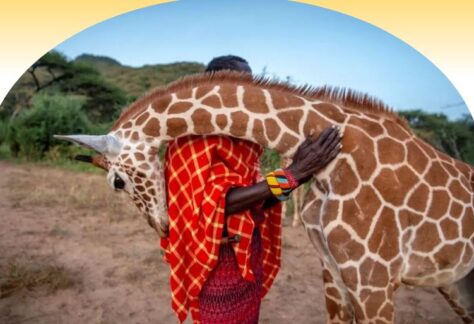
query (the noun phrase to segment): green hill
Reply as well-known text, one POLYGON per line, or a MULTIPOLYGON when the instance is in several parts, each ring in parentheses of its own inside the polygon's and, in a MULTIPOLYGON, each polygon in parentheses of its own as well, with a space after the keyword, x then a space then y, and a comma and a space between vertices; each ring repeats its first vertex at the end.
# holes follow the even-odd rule
POLYGON ((117 86, 125 91, 129 95, 133 97, 138 97, 151 88, 161 85, 164 85, 181 77, 187 75, 202 72, 205 67, 203 64, 194 62, 178 62, 167 64, 163 64, 145 65, 141 67, 132 67, 124 65, 111 58, 103 56, 97 56, 88 54, 84 54, 75 58, 74 62, 81 63, 85 63, 97 69, 107 81, 117 86))

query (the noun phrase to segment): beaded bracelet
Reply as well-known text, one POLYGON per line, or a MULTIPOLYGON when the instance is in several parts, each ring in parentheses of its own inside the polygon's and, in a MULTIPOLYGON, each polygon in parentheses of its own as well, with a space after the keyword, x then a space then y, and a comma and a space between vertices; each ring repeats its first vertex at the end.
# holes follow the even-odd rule
POLYGON ((269 187, 272 193, 275 197, 281 201, 285 201, 289 199, 289 196, 292 190, 298 186, 298 182, 291 173, 287 170, 277 169, 271 172, 266 175, 266 180, 269 187))

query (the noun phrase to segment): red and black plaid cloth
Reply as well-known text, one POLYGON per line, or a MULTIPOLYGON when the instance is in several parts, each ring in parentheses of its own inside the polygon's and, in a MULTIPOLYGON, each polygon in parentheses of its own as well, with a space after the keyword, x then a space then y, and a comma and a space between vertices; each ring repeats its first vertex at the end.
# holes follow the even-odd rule
MULTIPOLYGON (((246 141, 217 136, 190 136, 177 139, 169 144, 165 160, 165 174, 167 185, 168 212, 170 221, 169 236, 161 241, 165 260, 171 267, 170 283, 172 294, 172 307, 177 314, 180 321, 184 321, 190 309, 194 322, 200 322, 198 297, 203 285, 218 262, 219 248, 224 227, 225 194, 229 188, 254 184, 259 177, 259 157, 262 152, 262 146, 246 141)), ((281 239, 281 205, 277 205, 265 211, 265 217, 263 223, 255 224, 250 211, 227 217, 226 227, 229 236, 240 235, 241 239, 240 243, 232 243, 241 274, 244 279, 251 281, 255 280, 250 265, 251 238, 256 225, 260 231, 263 249, 262 254, 264 276, 263 280, 262 299, 270 287, 280 267, 281 239)))

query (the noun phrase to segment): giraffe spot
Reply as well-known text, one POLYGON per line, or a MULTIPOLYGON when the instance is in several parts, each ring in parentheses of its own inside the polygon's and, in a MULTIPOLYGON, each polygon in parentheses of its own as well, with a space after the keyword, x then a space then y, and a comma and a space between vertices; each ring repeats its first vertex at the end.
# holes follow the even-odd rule
POLYGON ((463 264, 467 264, 471 261, 473 254, 472 250, 470 246, 466 244, 465 247, 464 255, 462 261, 463 264))
POLYGON ((427 185, 423 183, 420 183, 417 187, 412 193, 408 201, 408 206, 418 211, 423 212, 424 212, 427 206, 429 191, 429 189, 427 185))
POLYGON ((458 160, 454 160, 455 166, 458 171, 459 169, 458 174, 459 172, 462 173, 465 177, 469 178, 469 176, 471 172, 471 166, 470 166, 467 164, 458 160))
POLYGON ((145 183, 145 186, 148 187, 149 187, 153 186, 153 182, 152 182, 149 180, 148 179, 145 183))
POLYGON ((339 292, 336 288, 332 287, 327 287, 325 291, 327 296, 329 296, 336 299, 340 299, 341 297, 340 293, 339 292))
POLYGON ((362 285, 367 285, 375 287, 386 287, 388 283, 389 279, 388 274, 388 269, 380 263, 375 261, 368 257, 360 266, 360 272, 359 270, 362 285))
POLYGON ((151 168, 149 164, 150 163, 148 163, 144 162, 146 163, 141 163, 138 167, 139 169, 146 170, 150 170, 151 168))
POLYGON ((448 194, 445 190, 434 190, 432 194, 431 205, 427 215, 432 218, 437 219, 438 219, 445 214, 448 210, 449 205, 450 201, 450 198, 448 194))
POLYGON ((411 138, 412 134, 411 134, 399 124, 395 121, 387 119, 382 123, 385 128, 389 136, 402 142, 411 138))
POLYGON ((399 232, 397 224, 395 220, 395 214, 393 210, 389 208, 385 207, 382 211, 380 217, 378 217, 373 233, 368 242, 368 247, 371 252, 380 255, 384 260, 389 261, 395 258, 399 253, 398 240, 399 236, 399 232))
POLYGON ((265 131, 262 120, 256 119, 255 118, 252 133, 253 138, 261 145, 263 146, 267 146, 268 144, 268 142, 264 134, 265 131))
MULTIPOLYGON (((365 313, 361 306, 357 297, 356 298, 352 292, 349 292, 350 299, 354 310, 355 316, 355 318, 360 319, 364 319, 365 317, 365 313)), ((343 323, 351 323, 353 320, 353 315, 351 314, 352 315, 350 319, 348 319, 343 323)))
POLYGON ((128 129, 133 127, 133 125, 131 121, 126 122, 121 128, 124 129, 128 129))
POLYGON ((268 113, 269 109, 266 103, 264 95, 262 90, 253 87, 249 87, 245 89, 243 96, 243 100, 244 108, 250 112, 259 113, 268 113))
POLYGON ((473 211, 472 206, 471 206, 467 208, 462 220, 462 233, 463 237, 467 238, 471 238, 473 236, 474 230, 474 215, 473 211))
POLYGON ((299 125, 304 112, 300 111, 283 111, 283 112, 276 113, 278 117, 287 128, 297 133, 299 133, 299 125))
POLYGON ((213 90, 214 86, 212 85, 202 85, 204 86, 199 86, 196 91, 196 99, 199 99, 203 97, 207 94, 213 90))
POLYGON ((156 192, 155 189, 152 188, 148 190, 148 194, 151 196, 155 196, 156 192))
POLYGON ((346 195, 356 190, 359 184, 359 180, 357 176, 354 171, 348 163, 346 158, 342 158, 338 160, 336 165, 331 173, 330 179, 333 192, 338 195, 346 195))
POLYGON ((455 218, 459 218, 463 210, 463 206, 460 204, 454 201, 453 201, 451 205, 450 214, 451 217, 455 218))
POLYGON ((328 243, 331 253, 335 259, 337 263, 343 263, 352 260, 356 261, 360 259, 364 254, 364 246, 352 239, 349 233, 348 233, 340 224, 329 233, 328 238, 328 243))
POLYGON ((126 133, 124 134, 126 138, 130 137, 131 132, 132 131, 128 130, 124 132, 126 133))
POLYGON ((141 184, 143 180, 142 179, 142 178, 137 176, 133 178, 133 182, 136 184, 141 184))
POLYGON ((276 146, 275 149, 280 153, 285 153, 294 148, 298 144, 299 140, 294 136, 287 133, 284 133, 279 142, 276 146))
POLYGON ((319 103, 321 104, 316 104, 312 105, 314 109, 318 111, 318 113, 324 116, 329 119, 331 123, 337 123, 339 124, 344 122, 348 114, 344 114, 339 108, 332 104, 324 103, 319 103))
POLYGON ((449 191, 451 192, 451 196, 466 203, 466 204, 471 202, 471 195, 463 188, 458 180, 453 180, 449 186, 449 191))
POLYGON ((423 173, 426 168, 428 164, 429 160, 425 153, 412 141, 411 141, 406 144, 407 154, 407 160, 408 164, 412 166, 419 174, 423 173))
POLYGON ((357 271, 355 267, 348 267, 346 268, 342 268, 341 271, 341 276, 344 282, 349 289, 356 292, 358 283, 357 271))
POLYGON ((415 239, 412 245, 412 248, 417 251, 424 252, 430 252, 441 242, 440 238, 440 234, 438 231, 436 224, 429 222, 425 222, 416 230, 415 239))
POLYGON ((222 130, 226 127, 228 122, 227 117, 226 115, 222 114, 218 114, 216 117, 216 123, 218 127, 222 130))
POLYGON ((386 298, 385 297, 385 292, 381 291, 375 291, 370 294, 366 302, 365 303, 365 308, 368 319, 376 317, 382 305, 386 298))
POLYGON ((400 143, 390 138, 381 138, 377 143, 378 152, 379 160, 382 164, 395 164, 402 163, 405 159, 405 147, 400 143))
POLYGON ((404 209, 399 211, 398 216, 402 229, 403 230, 407 228, 408 227, 412 227, 417 225, 423 218, 422 216, 411 211, 404 209))
POLYGON ((437 155, 435 151, 432 146, 428 145, 427 143, 422 140, 418 138, 415 138, 414 141, 427 156, 431 159, 436 159, 437 157, 437 155))
POLYGON ((168 108, 168 113, 169 115, 176 114, 180 114, 188 111, 193 105, 191 102, 177 102, 173 104, 168 108))
POLYGON ((381 317, 385 318, 386 320, 387 321, 382 321, 378 320, 379 323, 375 323, 378 324, 386 324, 387 322, 392 323, 394 318, 394 308, 393 303, 389 302, 387 302, 384 307, 380 310, 379 315, 381 317))
POLYGON ((211 122, 212 114, 206 110, 201 108, 196 110, 195 110, 191 116, 192 121, 194 126, 194 132, 201 135, 204 134, 208 134, 214 131, 214 127, 211 122))
POLYGON ((159 136, 160 132, 160 124, 158 119, 154 117, 150 119, 143 128, 143 133, 146 135, 155 137, 159 136))
POLYGON ((303 128, 303 131, 305 135, 309 135, 313 130, 316 136, 317 135, 321 133, 323 129, 332 125, 329 122, 313 111, 309 111, 307 115, 306 121, 303 128))
POLYGON ((271 96, 273 105, 275 109, 280 109, 294 107, 300 107, 304 105, 305 103, 303 100, 295 95, 286 92, 275 90, 271 90, 269 91, 271 96))
POLYGON ((360 118, 355 116, 351 116, 349 120, 348 124, 357 128, 361 128, 362 129, 366 132, 372 137, 377 137, 383 134, 385 132, 384 131, 381 125, 368 119, 364 118, 360 118))
POLYGON ((342 217, 343 221, 352 227, 362 239, 365 239, 373 219, 381 205, 381 203, 374 191, 370 186, 363 186, 360 190, 355 199, 348 200, 344 201, 343 206, 342 217))
POLYGON ((168 107, 172 100, 171 95, 164 95, 159 97, 154 101, 153 101, 151 105, 153 110, 158 113, 163 113, 168 107))
POLYGON ((206 97, 201 103, 204 105, 214 108, 221 108, 222 106, 222 104, 219 97, 216 95, 213 95, 206 97))
MULTIPOLYGON (((142 199, 146 201, 146 202, 150 202, 151 200, 151 199, 147 194, 143 194, 142 197, 142 199)), ((148 208, 147 209, 148 211, 148 208)))
POLYGON ((186 89, 182 89, 176 92, 175 93, 178 99, 188 99, 192 98, 192 89, 190 88, 184 88, 186 89))
POLYGON ((221 99, 223 103, 224 107, 236 107, 238 106, 237 93, 237 88, 235 85, 227 84, 223 84, 222 86, 221 84, 219 91, 221 99))
POLYGON ((403 264, 403 260, 402 256, 399 256, 399 257, 392 261, 390 265, 390 277, 393 278, 398 278, 402 264, 403 264))
POLYGON ((438 252, 434 254, 434 259, 440 271, 452 268, 460 261, 462 251, 463 251, 464 244, 460 242, 456 242, 458 243, 444 245, 438 252))
POLYGON ((140 115, 136 120, 136 125, 139 126, 141 125, 149 118, 150 114, 146 111, 140 115))
POLYGON ((408 189, 415 185, 418 179, 408 167, 404 166, 394 171, 390 169, 386 168, 381 170, 379 174, 375 179, 373 183, 377 190, 383 197, 386 201, 396 206, 400 206, 403 202, 408 189))
POLYGON ((144 186, 140 185, 139 185, 135 187, 137 191, 141 192, 145 192, 146 190, 144 186))
POLYGON ((324 226, 337 219, 338 215, 339 207, 339 201, 337 200, 327 200, 325 203, 323 212, 321 220, 323 225, 324 226))
POLYGON ((137 161, 144 161, 145 159, 145 155, 139 152, 137 152, 134 154, 137 161))
POLYGON ((342 140, 343 148, 343 152, 348 153, 352 156, 357 169, 357 173, 362 180, 368 180, 372 175, 376 168, 377 163, 375 157, 374 143, 372 139, 356 128, 349 126, 345 129, 345 134, 342 140))
POLYGON ((448 163, 443 161, 442 164, 442 165, 447 172, 448 172, 450 176, 455 177, 459 176, 458 175, 458 172, 451 163, 448 163))
POLYGON ((268 118, 264 121, 266 133, 267 138, 272 142, 275 141, 281 131, 279 126, 277 122, 274 120, 270 118, 268 118))
POLYGON ((433 161, 431 166, 428 172, 425 177, 425 179, 430 185, 435 186, 444 186, 446 185, 449 178, 449 177, 446 171, 442 168, 441 163, 437 161, 433 161))
POLYGON ((139 139, 139 133, 135 131, 135 132, 132 133, 131 138, 133 141, 138 141, 139 139))
POLYGON ((247 114, 243 112, 238 111, 232 113, 230 118, 232 122, 230 129, 230 134, 237 137, 241 137, 245 136, 247 129, 249 118, 247 114))
POLYGON ((440 226, 443 233, 444 238, 447 240, 451 240, 456 238, 460 236, 459 235, 458 226, 456 222, 448 218, 447 218, 442 221, 441 220, 440 226))
POLYGON ((170 137, 175 138, 186 133, 188 128, 187 122, 182 118, 170 118, 168 119, 167 120, 167 133, 170 137))

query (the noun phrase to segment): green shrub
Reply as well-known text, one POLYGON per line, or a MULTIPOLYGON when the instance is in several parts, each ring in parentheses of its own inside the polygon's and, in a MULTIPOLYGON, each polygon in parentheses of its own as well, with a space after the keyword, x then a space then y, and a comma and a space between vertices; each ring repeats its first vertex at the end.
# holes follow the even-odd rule
POLYGON ((0 145, 2 145, 6 140, 7 133, 8 127, 7 121, 3 120, 0 120, 0 145))
POLYGON ((66 144, 53 138, 53 134, 60 134, 89 133, 90 129, 88 120, 81 108, 84 101, 70 96, 56 95, 37 95, 34 99, 31 108, 20 115, 10 124, 9 139, 9 143, 13 154, 16 154, 15 150, 29 159, 35 159, 43 157, 46 152, 52 147, 56 145, 62 145, 66 144))

